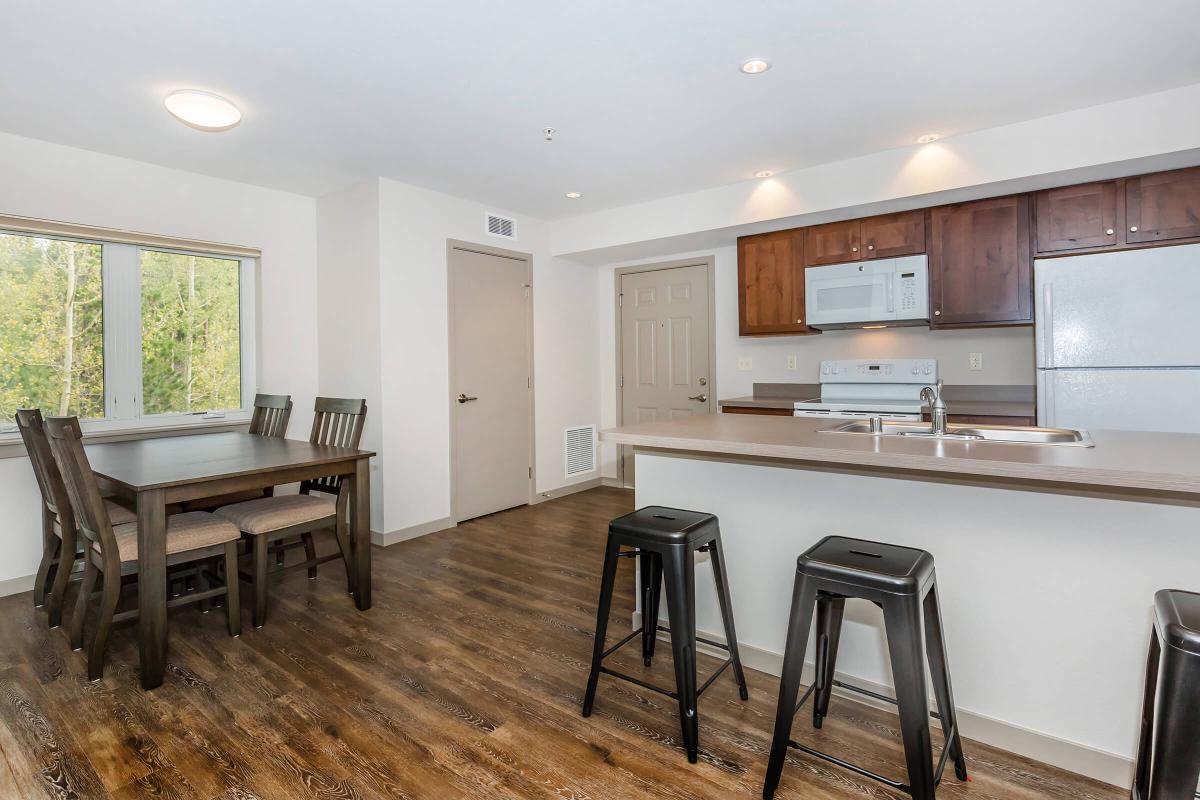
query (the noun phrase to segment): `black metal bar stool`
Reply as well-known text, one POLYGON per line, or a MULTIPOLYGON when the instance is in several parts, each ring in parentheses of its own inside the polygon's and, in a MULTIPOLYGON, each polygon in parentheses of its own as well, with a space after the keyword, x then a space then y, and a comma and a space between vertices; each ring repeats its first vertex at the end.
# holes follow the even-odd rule
POLYGON ((684 745, 691 763, 698 759, 698 734, 697 699, 730 664, 743 700, 749 699, 738 649, 717 517, 706 513, 651 506, 613 520, 610 524, 601 583, 593 657, 582 709, 583 717, 590 717, 601 672, 678 700, 684 745), (643 626, 605 650, 606 633, 619 557, 640 557, 640 586, 643 614, 643 626), (652 664, 657 631, 670 632, 677 689, 673 692, 604 666, 602 660, 640 635, 645 666, 652 664), (694 561, 696 552, 710 552, 717 592, 728 645, 696 636, 694 561), (697 689, 696 666, 696 642, 727 650, 730 657, 697 689), (658 625, 659 599, 665 577, 670 628, 658 625), (633 547, 637 550, 621 552, 621 546, 633 547))
POLYGON ((957 777, 965 782, 967 774, 955 713, 937 595, 933 556, 922 550, 842 537, 827 537, 798 558, 773 740, 763 791, 764 798, 772 798, 780 780, 785 758, 789 746, 905 792, 918 800, 932 800, 948 759, 953 760, 957 777), (822 727, 834 685, 898 704, 909 784, 893 780, 790 739, 794 714, 812 696, 814 728, 822 727), (882 608, 896 691, 895 700, 833 680, 844 607, 847 598, 865 599, 882 608), (924 647, 927 652, 945 742, 937 768, 933 764, 924 658, 922 651, 922 605, 925 625, 924 647), (797 703, 813 612, 816 611, 816 680, 797 703))
POLYGON ((1160 590, 1155 595, 1155 615, 1148 658, 1140 737, 1134 783, 1131 793, 1132 800, 1189 800, 1195 796, 1197 783, 1200 778, 1200 594, 1176 590, 1160 590))

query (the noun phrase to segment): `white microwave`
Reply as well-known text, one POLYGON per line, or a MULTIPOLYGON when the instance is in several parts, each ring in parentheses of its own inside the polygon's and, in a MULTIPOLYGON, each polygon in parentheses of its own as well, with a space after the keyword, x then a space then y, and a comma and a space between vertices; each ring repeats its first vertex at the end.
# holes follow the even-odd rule
POLYGON ((928 266, 925 254, 806 268, 805 273, 805 297, 807 325, 820 329, 854 328, 877 325, 886 326, 919 325, 928 323, 928 266))

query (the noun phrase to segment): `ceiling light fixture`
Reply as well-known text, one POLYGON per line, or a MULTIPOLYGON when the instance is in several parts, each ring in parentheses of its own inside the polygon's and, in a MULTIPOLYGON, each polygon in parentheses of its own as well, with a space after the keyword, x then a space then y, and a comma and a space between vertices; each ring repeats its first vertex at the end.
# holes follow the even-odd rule
POLYGON ((934 142, 941 138, 940 134, 927 134, 919 137, 916 141, 920 144, 926 144, 934 142))
POLYGON ((241 122, 242 115, 239 109, 231 102, 224 98, 209 92, 191 89, 174 91, 165 98, 164 105, 173 116, 188 126, 202 131, 215 132, 229 130, 241 122))
POLYGON ((774 172, 770 170, 762 170, 755 173, 753 177, 760 178, 769 178, 773 176, 774 172))
POLYGON ((582 197, 580 192, 571 191, 573 192, 567 192, 565 196, 569 199, 578 199, 582 197))
POLYGON ((763 73, 771 68, 771 64, 765 60, 756 58, 745 61, 740 68, 743 73, 753 75, 763 73))

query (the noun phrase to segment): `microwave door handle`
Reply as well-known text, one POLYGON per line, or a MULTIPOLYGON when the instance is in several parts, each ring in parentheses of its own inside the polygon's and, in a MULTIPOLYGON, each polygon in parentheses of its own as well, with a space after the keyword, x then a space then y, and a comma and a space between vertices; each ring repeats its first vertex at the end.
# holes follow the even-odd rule
POLYGON ((886 305, 887 312, 894 313, 895 309, 894 291, 895 287, 895 283, 897 277, 894 273, 887 276, 885 283, 886 305))

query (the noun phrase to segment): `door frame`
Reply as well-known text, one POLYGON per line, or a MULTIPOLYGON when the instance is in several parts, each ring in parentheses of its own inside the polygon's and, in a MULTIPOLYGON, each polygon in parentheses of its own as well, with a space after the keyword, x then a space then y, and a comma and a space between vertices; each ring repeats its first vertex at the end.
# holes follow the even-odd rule
POLYGON ((451 259, 455 250, 462 250, 524 262, 526 266, 526 279, 527 297, 526 307, 527 371, 529 381, 528 402, 529 430, 529 474, 527 496, 527 504, 532 505, 535 499, 536 476, 537 472, 536 457, 534 347, 532 254, 467 241, 448 238, 446 252, 448 364, 447 405, 449 412, 450 520, 458 525, 458 494, 459 490, 457 449, 458 433, 455 414, 456 398, 454 388, 456 339, 455 335, 454 274, 451 268, 451 259))
MULTIPOLYGON (((614 293, 613 298, 615 339, 614 376, 617 426, 623 425, 623 388, 621 384, 622 366, 622 327, 621 280, 624 275, 703 265, 706 269, 708 288, 708 343, 710 367, 708 380, 709 412, 712 413, 717 406, 716 346, 716 325, 715 256, 707 255, 690 258, 620 267, 614 270, 614 293)), ((617 445, 617 480, 621 487, 625 485, 623 445, 617 445)))

